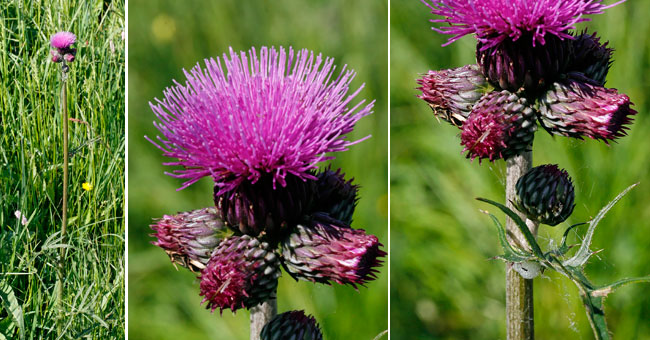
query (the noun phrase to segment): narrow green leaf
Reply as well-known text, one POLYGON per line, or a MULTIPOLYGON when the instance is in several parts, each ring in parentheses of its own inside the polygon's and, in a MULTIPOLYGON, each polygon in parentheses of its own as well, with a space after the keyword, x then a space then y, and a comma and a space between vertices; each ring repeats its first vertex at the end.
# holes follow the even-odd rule
POLYGON ((477 200, 496 206, 509 216, 515 223, 523 234, 531 248, 533 252, 533 254, 542 259, 545 257, 541 249, 537 243, 534 236, 533 236, 525 222, 514 212, 512 210, 501 204, 491 200, 483 198, 477 198, 477 200))
POLYGON ((597 289, 591 291, 591 295, 595 297, 605 297, 612 292, 617 289, 629 284, 638 283, 650 283, 650 274, 649 276, 633 278, 625 278, 608 285, 600 287, 597 289))
POLYGON ((496 216, 486 211, 481 210, 482 213, 488 214, 494 223, 497 228, 498 236, 501 245, 505 253, 502 257, 512 262, 520 262, 528 260, 533 256, 531 254, 527 254, 512 247, 508 241, 507 241, 505 229, 496 216))
POLYGON ((13 319, 15 323, 18 327, 20 335, 20 339, 24 339, 24 335, 25 331, 24 326, 24 322, 22 309, 18 302, 16 298, 13 290, 5 280, 1 280, 0 283, 0 300, 4 309, 6 309, 9 314, 13 319))
POLYGON ((579 267, 585 264, 588 259, 591 255, 589 248, 591 243, 592 237, 596 227, 600 221, 611 208, 625 195, 633 188, 639 183, 635 183, 627 188, 622 192, 601 210, 591 222, 590 220, 590 225, 586 235, 579 249, 573 257, 563 262, 564 266, 579 267))
POLYGON ((572 225, 566 229, 563 235, 560 246, 556 249, 552 251, 552 253, 562 257, 564 255, 572 248, 567 245, 567 240, 569 232, 576 227, 588 224, 589 223, 583 222, 572 225))

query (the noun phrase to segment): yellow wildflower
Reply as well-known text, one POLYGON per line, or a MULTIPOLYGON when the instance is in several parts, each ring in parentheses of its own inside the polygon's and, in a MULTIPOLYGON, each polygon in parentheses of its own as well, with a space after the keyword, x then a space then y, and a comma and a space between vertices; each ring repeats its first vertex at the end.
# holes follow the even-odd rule
POLYGON ((88 182, 84 182, 82 185, 83 190, 88 191, 92 190, 93 189, 93 185, 92 184, 88 182))

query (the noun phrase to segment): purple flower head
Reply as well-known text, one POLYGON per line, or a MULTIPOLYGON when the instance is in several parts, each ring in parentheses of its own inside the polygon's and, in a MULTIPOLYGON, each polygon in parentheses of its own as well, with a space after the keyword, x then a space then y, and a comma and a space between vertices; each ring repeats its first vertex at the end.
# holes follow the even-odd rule
POLYGON ((70 32, 62 31, 52 35, 50 42, 52 47, 61 50, 70 48, 72 44, 74 44, 76 40, 76 36, 70 32))
POLYGON ((433 27, 435 31, 452 36, 445 45, 449 44, 468 34, 476 34, 477 40, 483 44, 484 49, 494 46, 507 39, 514 41, 525 36, 531 36, 533 47, 536 43, 545 44, 545 35, 550 34, 562 38, 573 39, 569 32, 578 23, 591 20, 585 15, 601 14, 605 10, 626 1, 622 0, 610 5, 604 5, 601 0, 427 0, 422 0, 431 10, 433 14, 445 17, 444 19, 434 19, 430 22, 450 24, 439 28, 433 27))
POLYGON ((168 157, 178 159, 164 164, 182 166, 181 170, 174 170, 171 176, 186 179, 181 190, 206 176, 211 176, 220 189, 219 194, 231 191, 245 181, 254 183, 265 175, 270 175, 274 185, 286 186, 285 177, 291 174, 303 180, 316 179, 311 171, 317 167, 317 163, 334 158, 327 153, 345 150, 361 140, 351 141, 346 138, 359 119, 371 113, 374 102, 365 105, 363 100, 351 107, 348 107, 361 88, 348 95, 349 87, 355 73, 345 67, 335 75, 333 59, 305 50, 299 51, 262 47, 258 53, 253 47, 248 53, 231 51, 222 58, 205 60, 205 67, 201 68, 198 64, 190 71, 185 73, 187 80, 184 86, 177 82, 164 92, 165 98, 150 104, 159 121, 154 123, 162 135, 156 142, 150 139, 168 157))

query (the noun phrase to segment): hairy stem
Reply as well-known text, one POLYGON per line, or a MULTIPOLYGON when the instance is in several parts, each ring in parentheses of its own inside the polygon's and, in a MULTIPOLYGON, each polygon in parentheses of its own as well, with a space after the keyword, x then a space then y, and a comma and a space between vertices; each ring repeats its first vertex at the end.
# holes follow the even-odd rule
POLYGON ((276 295, 274 293, 270 299, 250 309, 250 340, 260 340, 260 334, 263 328, 271 319, 277 315, 277 300, 276 295))
MULTIPOLYGON (((69 175, 68 162, 68 123, 67 100, 67 69, 65 63, 62 63, 61 84, 61 107, 62 117, 63 139, 63 192, 62 215, 61 238, 61 243, 65 243, 65 238, 67 226, 67 211, 68 189, 68 179, 69 175)), ((65 264, 65 247, 60 248, 60 253, 58 267, 57 287, 56 298, 56 304, 59 311, 59 319, 62 320, 63 310, 62 302, 63 288, 63 280, 65 273, 64 262, 65 264)))
MULTIPOLYGON (((530 340, 534 339, 533 279, 525 279, 518 274, 513 268, 511 263, 506 263, 506 306, 507 340, 530 340)), ((532 166, 532 152, 525 152, 524 154, 513 157, 507 160, 506 201, 506 206, 516 212, 517 212, 511 202, 515 200, 516 191, 515 187, 517 180, 529 170, 532 166)), ((518 228, 516 224, 511 218, 506 217, 506 228, 510 243, 523 245, 527 244, 526 240, 518 228)), ((536 225, 530 221, 525 221, 534 236, 536 233, 536 225)), ((522 219, 526 217, 521 215, 522 219)))

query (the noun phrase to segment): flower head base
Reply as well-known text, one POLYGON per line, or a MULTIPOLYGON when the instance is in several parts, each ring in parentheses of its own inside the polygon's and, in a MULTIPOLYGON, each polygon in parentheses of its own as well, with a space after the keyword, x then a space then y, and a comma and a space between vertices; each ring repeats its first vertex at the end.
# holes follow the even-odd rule
POLYGON ((220 219, 216 208, 212 207, 177 214, 172 216, 166 215, 150 227, 156 232, 150 236, 157 238, 152 244, 162 248, 168 255, 173 263, 178 264, 189 269, 194 272, 200 272, 208 262, 213 251, 228 234, 228 230, 220 219))
POLYGON ((220 195, 233 190, 245 181, 254 183, 266 176, 270 176, 274 185, 286 186, 286 177, 290 174, 302 180, 315 179, 311 171, 317 167, 317 163, 334 158, 326 153, 346 150, 356 142, 346 139, 359 119, 371 113, 373 103, 365 105, 363 100, 352 107, 348 107, 361 88, 348 95, 348 90, 355 73, 345 68, 338 75, 334 74, 333 60, 306 50, 299 51, 262 47, 258 56, 256 49, 238 53, 231 49, 229 56, 224 54, 223 58, 205 60, 205 69, 198 65, 189 72, 185 72, 187 79, 185 86, 178 83, 164 92, 165 98, 150 106, 160 121, 155 124, 162 135, 155 144, 163 151, 165 156, 178 159, 165 164, 181 166, 185 169, 173 171, 172 176, 187 179, 182 188, 210 175, 219 189, 220 195))
POLYGON ((562 40, 555 36, 549 36, 544 45, 530 46, 529 42, 522 38, 516 41, 506 40, 497 45, 486 48, 482 42, 477 44, 476 58, 482 72, 495 87, 517 93, 521 89, 533 93, 544 88, 557 79, 565 72, 572 50, 573 45, 562 40))
POLYGON ((505 159, 523 152, 529 149, 534 137, 534 133, 537 129, 535 112, 528 104, 526 99, 504 90, 499 92, 495 91, 487 94, 479 100, 462 129, 461 138, 461 143, 464 147, 464 151, 468 152, 467 157, 473 159, 478 157, 480 160, 486 158, 493 161, 501 158, 505 159))
POLYGON ((218 308, 222 311, 226 309, 236 310, 244 307, 248 308, 253 307, 262 302, 274 297, 277 286, 277 280, 280 275, 280 270, 278 257, 268 244, 246 235, 242 236, 233 236, 226 239, 217 247, 200 277, 200 295, 204 297, 203 302, 207 302, 207 307, 213 311, 218 308))
POLYGON ((548 225, 554 226, 566 220, 571 214, 575 206, 574 201, 574 188, 571 179, 566 171, 559 169, 557 165, 542 165, 529 170, 524 176, 520 177, 516 184, 516 197, 514 203, 517 209, 523 213, 530 219, 548 225))
POLYGON ((602 4, 602 0, 429 0, 429 2, 422 0, 435 14, 446 18, 430 20, 435 23, 445 23, 450 25, 432 29, 441 33, 451 35, 446 45, 451 43, 468 34, 475 34, 478 41, 482 43, 484 49, 492 47, 506 40, 516 41, 522 38, 527 38, 525 42, 534 46, 538 44, 544 45, 549 34, 561 39, 573 39, 568 31, 575 28, 575 24, 591 20, 585 15, 602 14, 604 9, 611 8, 625 0, 607 6, 602 4))
POLYGON ((296 229, 282 245, 283 263, 285 268, 296 280, 300 279, 315 282, 326 283, 335 282, 341 284, 351 284, 354 288, 358 284, 363 285, 367 282, 375 279, 376 268, 383 262, 379 259, 387 254, 378 248, 381 246, 376 236, 366 234, 363 229, 353 229, 322 214, 315 214, 309 226, 298 225, 296 229))
POLYGON ((444 120, 460 128, 469 115, 472 108, 485 92, 487 87, 487 82, 477 65, 468 65, 459 68, 437 71, 430 71, 416 82, 421 86, 417 88, 423 93, 417 96, 428 103, 436 117, 444 120))
POLYGON ((632 122, 632 118, 637 112, 629 106, 633 105, 627 95, 619 94, 616 89, 609 89, 596 85, 580 74, 575 74, 567 81, 555 83, 552 88, 540 100, 541 125, 551 133, 568 137, 581 138, 585 136, 594 139, 606 141, 615 139, 626 135, 627 126, 632 122))
POLYGON ((353 178, 346 182, 345 177, 340 168, 333 172, 329 167, 327 169, 317 174, 318 179, 317 184, 317 197, 314 203, 313 211, 327 213, 330 217, 347 225, 351 224, 353 215, 358 199, 357 195, 359 186, 352 184, 353 178))
POLYGON ((322 334, 318 325, 314 317, 310 315, 305 315, 304 311, 290 311, 277 315, 263 327, 260 336, 261 340, 282 340, 286 339, 303 340, 322 340, 322 334))
POLYGON ((315 182, 311 180, 304 180, 290 173, 285 179, 285 187, 274 187, 272 175, 266 175, 255 183, 243 182, 234 191, 221 194, 218 185, 214 186, 214 201, 221 214, 221 218, 226 221, 229 227, 238 232, 256 237, 263 232, 272 241, 276 241, 285 236, 292 227, 299 222, 303 215, 310 213, 315 192, 315 182))
POLYGON ((76 36, 70 32, 63 31, 55 34, 50 38, 50 43, 53 48, 50 52, 52 56, 52 62, 58 63, 63 61, 70 62, 74 61, 76 53, 76 49, 71 47, 76 41, 76 36))

